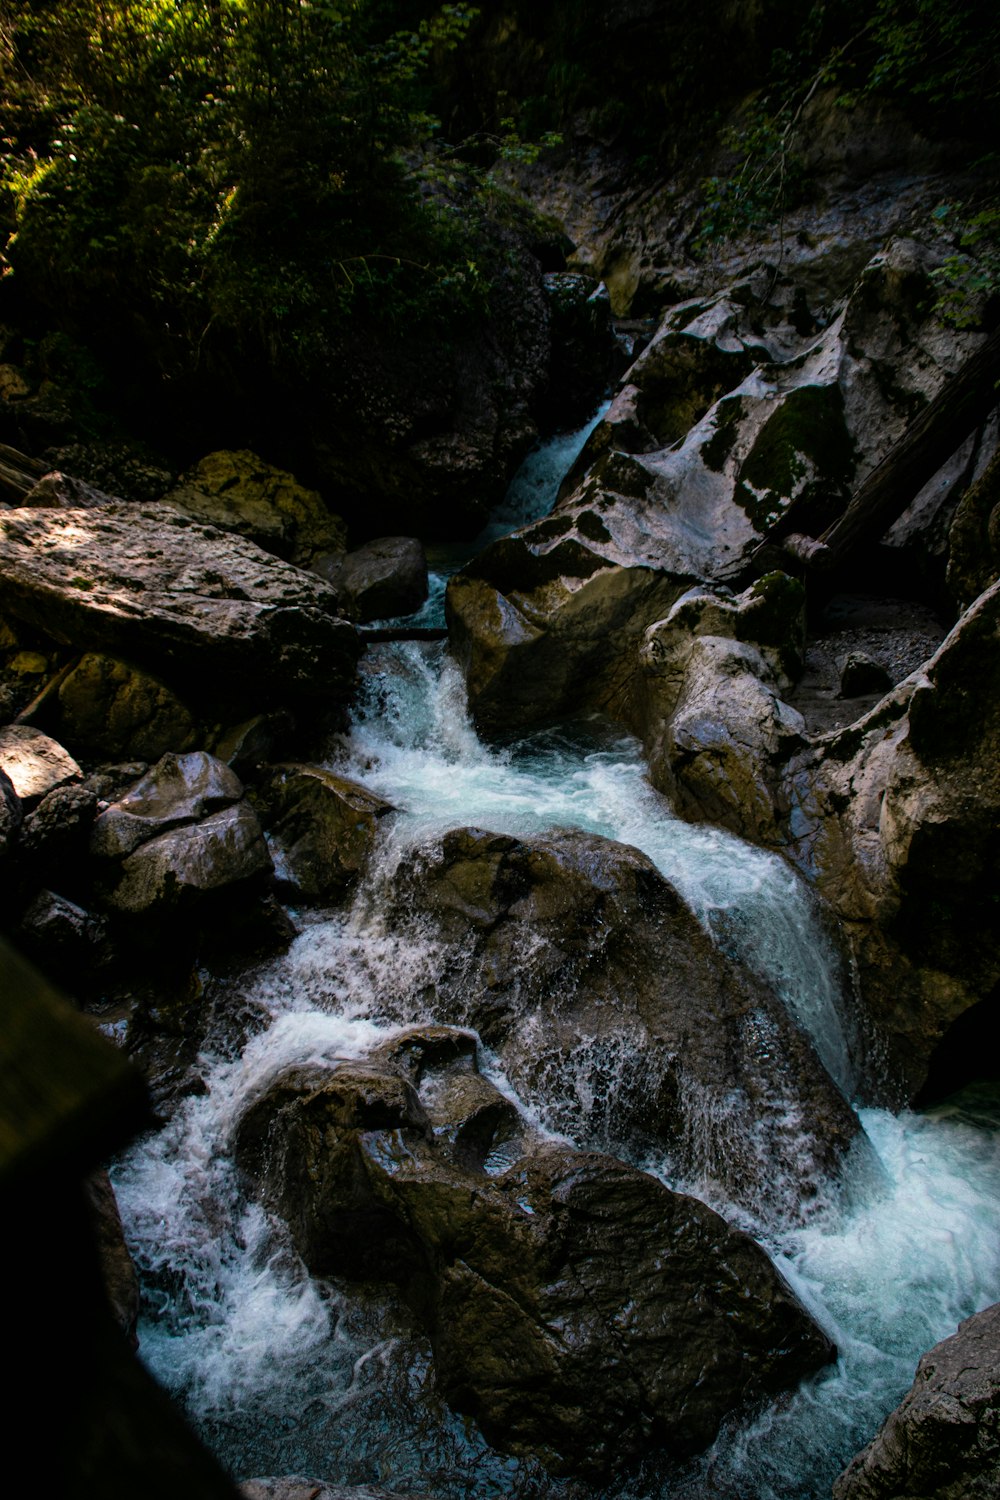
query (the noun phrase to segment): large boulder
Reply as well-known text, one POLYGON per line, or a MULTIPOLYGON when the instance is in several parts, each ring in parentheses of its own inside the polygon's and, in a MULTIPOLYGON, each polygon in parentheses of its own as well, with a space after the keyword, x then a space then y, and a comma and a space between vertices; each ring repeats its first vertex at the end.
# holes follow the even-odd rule
POLYGON ((698 1202, 609 1157, 531 1142, 511 1167, 490 1172, 491 1154, 473 1153, 461 1117, 490 1137, 483 1115, 492 1099, 496 1131, 512 1130, 510 1103, 463 1064, 450 1090, 441 1086, 450 1070, 430 1069, 419 1090, 406 1078, 369 1063, 281 1074, 245 1114, 237 1130, 237 1155, 270 1204, 286 1216, 297 1247, 314 1272, 398 1284, 431 1334, 438 1387, 454 1407, 475 1417, 489 1440, 510 1451, 535 1453, 556 1472, 582 1472, 599 1479, 654 1446, 689 1454, 710 1443, 725 1412, 793 1382, 831 1357, 832 1350, 757 1245, 698 1202))
POLYGON ((994 1304, 962 1322, 957 1331, 920 1358, 912 1388, 869 1445, 857 1455, 833 1486, 833 1500, 906 1500, 910 1497, 932 1497, 936 1500, 992 1500, 1000 1491, 1000 1304, 994 1304))
POLYGON ((299 484, 291 474, 271 466, 249 450, 220 450, 207 455, 182 476, 177 486, 164 497, 164 503, 204 523, 247 537, 263 549, 304 568, 322 554, 343 550, 346 536, 345 524, 328 510, 318 493, 299 484))
POLYGON ((552 514, 489 547, 450 582, 447 608, 452 640, 466 670, 473 714, 484 729, 501 730, 575 711, 584 703, 629 718, 636 652, 641 636, 694 582, 728 583, 740 577, 766 539, 795 531, 816 535, 841 513, 850 495, 983 338, 981 334, 949 332, 932 313, 935 253, 911 240, 898 240, 872 260, 835 316, 819 320, 796 315, 794 299, 775 298, 773 278, 763 270, 722 292, 676 305, 631 369, 604 420, 595 431, 552 514))
POLYGON ((188 698, 197 693, 219 708, 258 708, 263 697, 280 702, 304 698, 336 701, 352 687, 359 646, 353 627, 337 616, 337 595, 316 577, 275 559, 250 542, 196 522, 166 506, 117 503, 91 510, 14 509, 0 515, 0 609, 50 639, 118 657, 157 675, 188 698))
POLYGON ((391 921, 413 921, 444 945, 435 983, 436 1009, 443 1019, 476 1028, 524 1099, 545 1107, 550 1124, 599 1149, 666 1152, 676 1175, 717 1183, 729 1197, 771 1217, 797 1217, 830 1185, 859 1131, 855 1115, 817 1057, 813 1043, 771 989, 719 949, 674 889, 643 853, 599 836, 568 830, 529 840, 463 828, 412 854, 397 870, 387 902, 391 921))

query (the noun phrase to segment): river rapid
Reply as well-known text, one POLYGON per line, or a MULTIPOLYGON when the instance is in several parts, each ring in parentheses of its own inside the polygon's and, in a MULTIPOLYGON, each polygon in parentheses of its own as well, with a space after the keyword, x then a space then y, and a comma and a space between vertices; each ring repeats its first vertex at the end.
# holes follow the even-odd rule
MULTIPOLYGON (((432 940, 389 929, 380 917, 379 887, 407 850, 446 829, 467 824, 525 836, 558 827, 578 827, 635 845, 650 857, 726 950, 769 979, 813 1038, 828 1070, 850 1098, 855 1058, 841 965, 804 886, 783 862, 724 833, 680 822, 647 782, 640 747, 613 725, 591 718, 501 749, 480 743, 469 720, 461 677, 442 643, 412 642, 369 649, 353 727, 329 747, 330 764, 394 803, 373 868, 348 910, 293 913, 300 930, 288 953, 242 980, 232 998, 240 1036, 217 1036, 202 1062, 207 1092, 186 1100, 163 1130, 139 1142, 113 1173, 127 1234, 144 1283, 141 1354, 235 1476, 294 1474, 452 1499, 483 1495, 591 1496, 585 1484, 551 1479, 537 1464, 500 1455, 436 1399, 429 1347, 391 1298, 310 1280, 278 1225, 243 1195, 228 1153, 233 1126, 249 1100, 288 1064, 360 1057, 404 1023, 435 1020, 429 996, 441 955, 432 940)), ((682 1471, 653 1458, 603 1494, 795 1500, 828 1495, 833 1478, 907 1389, 918 1357, 964 1317, 1000 1298, 1000 1142, 997 1092, 974 1089, 926 1114, 859 1111, 871 1147, 847 1193, 822 1195, 804 1225, 779 1214, 753 1219, 726 1201, 706 1169, 682 1181, 669 1160, 635 1159, 670 1185, 694 1192, 757 1237, 839 1348, 839 1361, 792 1395, 726 1426, 710 1452, 682 1471)), ((590 426, 537 454, 495 521, 495 535, 545 510, 590 426)), ((541 1094, 517 1102, 541 1130, 586 1145, 588 1076, 578 1068, 574 1111, 559 1110, 541 1094)), ((434 623, 450 559, 418 623, 434 623)), ((482 1068, 504 1091, 518 1097, 493 1058, 483 1053, 482 1068)))

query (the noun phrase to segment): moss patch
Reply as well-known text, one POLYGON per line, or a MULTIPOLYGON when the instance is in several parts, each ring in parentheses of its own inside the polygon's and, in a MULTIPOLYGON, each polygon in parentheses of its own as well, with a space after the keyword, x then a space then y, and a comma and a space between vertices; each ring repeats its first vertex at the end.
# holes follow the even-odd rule
POLYGON ((837 385, 822 386, 806 385, 789 392, 762 429, 742 467, 735 497, 758 531, 765 532, 783 515, 793 500, 802 512, 801 523, 808 528, 837 514, 848 497, 855 466, 855 452, 844 422, 842 393, 837 385))
POLYGON ((719 401, 716 409, 714 430, 710 439, 702 446, 701 453, 702 459, 706 466, 716 472, 721 472, 727 458, 732 450, 739 424, 742 419, 745 408, 743 398, 739 396, 728 396, 719 401))

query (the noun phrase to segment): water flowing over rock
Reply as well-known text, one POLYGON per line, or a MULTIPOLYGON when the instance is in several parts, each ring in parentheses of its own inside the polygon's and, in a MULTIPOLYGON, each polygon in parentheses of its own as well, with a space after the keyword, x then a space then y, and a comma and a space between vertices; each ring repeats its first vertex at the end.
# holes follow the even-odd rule
POLYGON ((530 840, 468 829, 453 831, 403 862, 394 879, 389 912, 446 943, 435 988, 437 1010, 445 1019, 474 1027, 499 1057, 522 1098, 547 1101, 552 1122, 586 1143, 619 1151, 625 1142, 666 1153, 675 1171, 715 1182, 729 1197, 770 1215, 795 1217, 837 1172, 858 1132, 857 1119, 819 1061, 809 1037, 795 1024, 771 989, 721 952, 671 886, 640 851, 594 835, 569 830, 530 840))
POLYGON ((470 1069, 461 1034, 453 1073, 440 1029, 422 1047, 414 1036, 402 1049, 402 1062, 415 1081, 367 1064, 299 1069, 278 1077, 237 1126, 237 1155, 268 1201, 286 1217, 297 1247, 314 1272, 397 1283, 431 1333, 438 1386, 452 1406, 475 1417, 489 1440, 509 1451, 535 1453, 557 1473, 582 1472, 598 1479, 654 1445, 684 1455, 706 1445, 726 1412, 823 1364, 833 1352, 759 1248, 702 1204, 609 1157, 535 1142, 506 1099, 470 1069), (496 1158, 504 1144, 515 1160, 496 1158))
POLYGON ((990 1500, 1000 1491, 1000 1304, 992 1305, 963 1322, 956 1333, 941 1342, 921 1358, 911 1390, 866 1449, 859 1453, 833 1486, 834 1500, 895 1500, 899 1497, 933 1496, 937 1500, 990 1500))
POLYGON ((337 616, 337 595, 317 578, 272 557, 247 541, 193 521, 164 506, 114 504, 93 510, 11 510, 0 516, 0 610, 54 640, 108 653, 163 677, 172 686, 208 697, 215 706, 259 707, 263 695, 278 702, 342 698, 352 684, 359 647, 353 627, 337 616))

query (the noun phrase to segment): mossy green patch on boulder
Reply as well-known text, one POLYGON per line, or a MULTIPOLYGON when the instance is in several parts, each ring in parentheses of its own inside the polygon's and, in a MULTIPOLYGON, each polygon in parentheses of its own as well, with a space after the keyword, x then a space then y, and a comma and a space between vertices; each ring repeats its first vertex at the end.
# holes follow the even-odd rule
POLYGON ((855 464, 853 446, 845 424, 843 394, 837 385, 802 385, 784 395, 760 431, 740 469, 734 497, 761 534, 772 527, 794 502, 799 525, 808 531, 823 529, 847 501, 855 464))
POLYGON ((58 688, 59 731, 66 742, 82 755, 111 760, 135 757, 154 762, 167 753, 191 750, 200 738, 197 722, 189 709, 173 691, 156 678, 112 656, 93 652, 84 655, 58 688))
POLYGON ((207 455, 183 476, 178 486, 165 497, 165 502, 201 521, 241 534, 277 556, 303 566, 324 553, 343 551, 347 533, 343 521, 328 510, 318 492, 301 485, 292 475, 265 462, 248 450, 221 450, 207 455))

